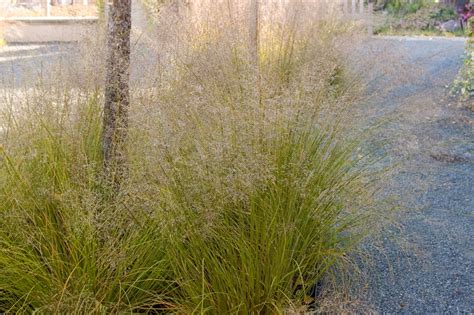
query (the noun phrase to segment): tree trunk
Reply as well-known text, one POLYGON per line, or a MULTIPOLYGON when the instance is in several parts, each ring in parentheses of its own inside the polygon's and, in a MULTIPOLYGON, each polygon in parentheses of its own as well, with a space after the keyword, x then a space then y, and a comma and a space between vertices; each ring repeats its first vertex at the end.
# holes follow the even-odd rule
POLYGON ((114 186, 114 188, 119 188, 126 171, 125 163, 126 159, 125 144, 128 126, 129 90, 130 45, 131 19, 131 0, 114 0, 109 9, 108 24, 106 69, 105 98, 103 124, 103 137, 102 142, 105 174, 108 182, 114 186))

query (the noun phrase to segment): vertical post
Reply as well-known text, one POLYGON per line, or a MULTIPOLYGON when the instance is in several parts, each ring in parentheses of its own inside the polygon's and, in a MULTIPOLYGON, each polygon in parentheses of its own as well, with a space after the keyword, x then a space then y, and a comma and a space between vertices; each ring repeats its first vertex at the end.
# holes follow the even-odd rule
POLYGON ((356 9, 356 0, 352 0, 351 3, 351 15, 353 19, 355 17, 356 9))
POLYGON ((45 0, 45 13, 46 17, 49 17, 51 14, 51 4, 50 0, 45 0))
POLYGON ((368 4, 367 17, 367 24, 368 32, 369 36, 372 36, 374 32, 373 29, 373 25, 374 21, 373 20, 374 4, 373 2, 369 2, 368 4))
POLYGON ((361 16, 362 19, 364 15, 364 0, 359 0, 359 12, 361 16))
POLYGON ((344 15, 348 15, 348 0, 343 0, 343 11, 344 15))

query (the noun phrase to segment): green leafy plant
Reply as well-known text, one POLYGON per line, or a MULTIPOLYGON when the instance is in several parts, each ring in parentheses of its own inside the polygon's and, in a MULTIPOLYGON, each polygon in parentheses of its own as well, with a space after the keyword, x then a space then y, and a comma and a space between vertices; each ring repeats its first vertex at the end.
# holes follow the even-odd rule
POLYGON ((385 7, 390 13, 395 14, 400 14, 402 15, 416 13, 419 9, 423 8, 426 4, 424 0, 420 0, 412 2, 401 0, 390 0, 385 6, 385 7))
MULTIPOLYGON (((464 62, 464 64, 459 73, 458 76, 454 82, 451 90, 452 94, 457 95, 464 101, 471 100, 474 96, 474 39, 469 39, 466 45, 466 56, 464 62)), ((468 30, 471 38, 473 37, 473 32, 472 32, 474 24, 471 19, 468 30)), ((471 104, 467 104, 471 110, 474 110, 474 106, 471 101, 471 104)))
POLYGON ((450 32, 443 32, 440 28, 441 23, 457 19, 457 15, 453 8, 451 7, 433 3, 425 3, 421 4, 414 3, 415 9, 412 10, 408 9, 395 12, 384 17, 382 21, 376 30, 376 33, 395 34, 410 34, 433 35, 447 35, 464 36, 460 28, 450 32))

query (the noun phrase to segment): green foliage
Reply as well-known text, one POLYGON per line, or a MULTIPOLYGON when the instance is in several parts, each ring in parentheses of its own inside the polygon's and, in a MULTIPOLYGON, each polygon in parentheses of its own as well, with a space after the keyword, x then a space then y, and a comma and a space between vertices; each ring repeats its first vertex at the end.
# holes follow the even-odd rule
POLYGON ((437 10, 433 11, 430 15, 430 18, 442 22, 451 20, 457 18, 457 14, 454 8, 452 7, 448 7, 442 6, 437 10))
MULTIPOLYGON (((383 24, 378 27, 375 33, 404 34, 415 34, 438 35, 443 35, 443 32, 439 28, 440 24, 447 21, 457 19, 457 15, 452 7, 441 6, 437 4, 425 4, 415 11, 413 12, 401 12, 400 14, 390 15, 386 18, 383 24)), ((462 36, 461 28, 459 30, 452 33, 450 35, 462 36)))
POLYGON ((410 2, 406 0, 389 0, 385 5, 385 9, 392 14, 400 14, 402 15, 415 13, 426 5, 426 0, 419 0, 412 2, 410 2))
MULTIPOLYGON (((451 92, 456 95, 459 95, 462 101, 468 101, 474 98, 474 36, 474 22, 471 18, 467 31, 469 34, 470 39, 467 41, 466 48, 466 55, 463 66, 460 71, 456 79, 453 84, 451 92)), ((472 102, 467 106, 472 110, 474 110, 474 106, 472 102)))
POLYGON ((100 16, 105 18, 105 0, 97 0, 96 5, 99 13, 99 17, 100 16))

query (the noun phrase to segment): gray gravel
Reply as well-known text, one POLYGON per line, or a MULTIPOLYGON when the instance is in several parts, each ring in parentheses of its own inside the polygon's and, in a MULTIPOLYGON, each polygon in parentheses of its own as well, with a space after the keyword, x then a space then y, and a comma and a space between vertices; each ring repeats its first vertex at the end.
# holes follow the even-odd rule
POLYGON ((383 240, 382 249, 375 264, 369 271, 369 302, 379 313, 428 314, 470 314, 474 312, 474 113, 458 107, 454 101, 448 97, 446 86, 451 83, 462 63, 463 41, 444 39, 412 39, 408 40, 384 39, 394 45, 395 55, 401 58, 407 69, 416 69, 415 79, 408 82, 396 84, 388 79, 374 89, 382 89, 384 84, 395 84, 391 91, 371 104, 380 108, 380 114, 397 115, 398 119, 385 125, 380 133, 388 139, 390 144, 386 152, 394 162, 399 162, 401 167, 387 193, 397 195, 405 212, 401 215, 402 229, 387 232, 383 240))

